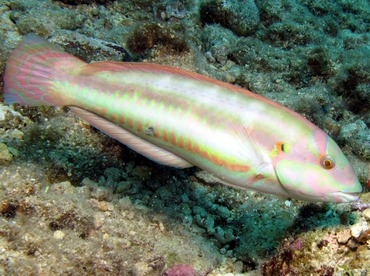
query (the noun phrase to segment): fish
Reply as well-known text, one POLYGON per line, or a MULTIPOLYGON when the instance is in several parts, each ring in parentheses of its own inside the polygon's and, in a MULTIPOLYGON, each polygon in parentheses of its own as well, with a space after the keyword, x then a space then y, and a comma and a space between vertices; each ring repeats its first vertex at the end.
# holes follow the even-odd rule
POLYGON ((318 127, 299 114, 275 102, 243 88, 192 72, 168 66, 141 62, 120 62, 104 61, 87 63, 35 34, 27 34, 12 52, 7 62, 4 77, 4 99, 7 104, 17 103, 28 106, 66 106, 74 113, 96 128, 137 152, 156 162, 178 168, 196 166, 217 178, 220 183, 236 188, 271 194, 281 197, 316 202, 350 202, 358 200, 362 187, 350 163, 334 140, 318 127))

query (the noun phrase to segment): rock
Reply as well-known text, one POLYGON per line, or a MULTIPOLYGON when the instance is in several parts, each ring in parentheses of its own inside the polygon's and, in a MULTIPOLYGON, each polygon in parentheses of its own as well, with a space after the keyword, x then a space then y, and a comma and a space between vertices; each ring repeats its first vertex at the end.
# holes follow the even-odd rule
POLYGON ((19 151, 16 149, 12 147, 8 147, 9 152, 14 156, 18 156, 19 155, 19 151))
POLYGON ((3 164, 7 164, 11 162, 13 158, 13 156, 8 149, 7 145, 3 143, 0 143, 0 164, 5 165, 3 164))
POLYGON ((260 21, 260 17, 258 8, 253 0, 246 0, 242 1, 234 0, 225 1, 219 0, 210 0, 202 3, 200 9, 200 17, 203 24, 219 24, 224 27, 229 29, 238 35, 245 36, 252 34, 256 29, 260 21))
POLYGON ((153 275, 153 268, 148 266, 148 263, 144 261, 138 261, 140 262, 135 263, 132 268, 130 272, 133 274, 131 275, 153 275))
POLYGON ((176 264, 167 270, 164 274, 164 275, 169 276, 194 276, 198 275, 196 270, 189 264, 176 264))
POLYGON ((218 206, 217 210, 217 214, 222 218, 225 219, 229 218, 231 214, 228 208, 224 206, 218 206))
POLYGON ((99 201, 98 205, 98 209, 105 212, 108 211, 113 211, 114 209, 114 205, 112 203, 104 201, 99 201))
POLYGON ((126 192, 127 191, 131 188, 132 184, 131 181, 122 181, 120 182, 116 185, 116 187, 115 192, 119 194, 122 193, 126 192))
POLYGON ((359 245, 356 239, 352 238, 348 241, 347 246, 351 251, 355 251, 357 250, 359 245))
POLYGON ((23 140, 24 134, 23 132, 17 129, 13 129, 13 130, 6 131, 2 136, 3 139, 12 140, 23 140))
POLYGON ((53 235, 55 239, 60 240, 64 239, 65 235, 66 235, 63 231, 59 230, 56 230, 53 235))
POLYGON ((367 209, 362 212, 362 216, 368 221, 370 221, 370 209, 367 209))
POLYGON ((57 193, 60 194, 71 194, 75 193, 75 187, 68 181, 63 181, 65 182, 56 183, 52 185, 51 186, 49 190, 51 192, 57 193))
POLYGON ((121 178, 122 174, 122 171, 120 169, 112 167, 105 169, 104 174, 107 178, 109 180, 115 182, 119 182, 121 178))
POLYGON ((351 237, 351 231, 348 229, 345 230, 340 232, 339 232, 337 236, 337 240, 339 244, 346 244, 351 237))
POLYGON ((146 180, 150 178, 151 173, 151 169, 149 167, 143 166, 137 166, 133 169, 132 173, 133 175, 138 177, 143 180, 146 180))
POLYGON ((113 196, 112 193, 111 189, 105 187, 100 186, 95 188, 91 191, 91 197, 96 199, 100 201, 111 201, 113 196))
POLYGON ((368 228, 367 222, 362 220, 362 221, 357 222, 356 224, 352 225, 350 229, 352 237, 357 238, 362 234, 362 232, 366 231, 368 228))
POLYGON ((99 229, 103 226, 105 219, 105 217, 103 213, 95 213, 94 218, 94 227, 95 229, 99 229))

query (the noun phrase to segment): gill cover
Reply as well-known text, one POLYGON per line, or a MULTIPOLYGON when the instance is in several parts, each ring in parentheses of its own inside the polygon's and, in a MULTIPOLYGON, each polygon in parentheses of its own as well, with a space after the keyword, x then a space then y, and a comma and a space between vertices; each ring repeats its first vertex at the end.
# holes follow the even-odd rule
POLYGON ((335 142, 330 137, 320 130, 315 130, 312 140, 300 141, 294 144, 290 144, 289 147, 280 142, 276 144, 271 156, 277 176, 282 186, 288 194, 295 198, 311 201, 319 201, 344 202, 355 201, 359 198, 355 194, 361 192, 362 188, 349 162, 335 142))

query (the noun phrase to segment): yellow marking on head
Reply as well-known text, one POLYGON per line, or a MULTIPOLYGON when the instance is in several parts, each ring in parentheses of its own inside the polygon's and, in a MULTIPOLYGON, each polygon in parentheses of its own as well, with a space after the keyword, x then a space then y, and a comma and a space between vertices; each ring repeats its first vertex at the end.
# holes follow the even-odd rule
POLYGON ((285 143, 280 141, 276 143, 273 148, 269 155, 271 157, 275 157, 282 152, 286 153, 287 154, 291 152, 292 146, 290 143, 285 143))
POLYGON ((271 157, 276 157, 278 154, 279 153, 277 148, 275 144, 272 150, 269 155, 271 157))
POLYGON ((291 152, 292 146, 290 143, 283 143, 282 145, 281 143, 281 148, 283 152, 288 154, 289 153, 291 152))

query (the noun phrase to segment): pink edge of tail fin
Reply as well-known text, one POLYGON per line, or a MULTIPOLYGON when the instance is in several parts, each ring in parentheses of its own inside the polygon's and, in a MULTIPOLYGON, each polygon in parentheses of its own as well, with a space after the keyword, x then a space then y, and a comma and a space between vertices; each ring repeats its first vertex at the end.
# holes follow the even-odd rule
POLYGON ((65 105, 70 104, 67 98, 63 96, 62 91, 53 91, 53 84, 54 81, 68 75, 69 72, 77 67, 85 64, 83 61, 65 52, 49 42, 34 34, 28 34, 15 49, 11 54, 7 62, 4 78, 4 97, 6 103, 19 103, 32 106, 45 105, 65 105))

